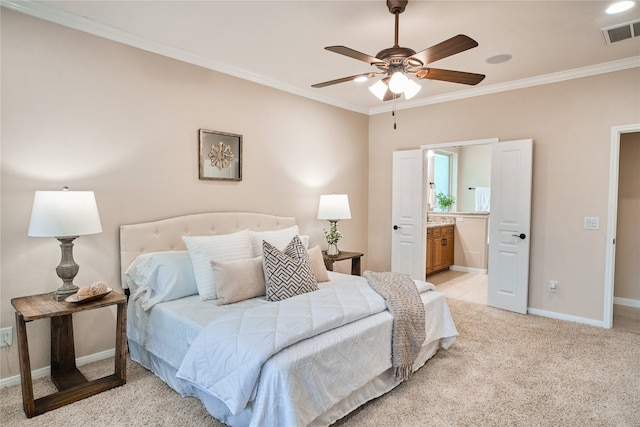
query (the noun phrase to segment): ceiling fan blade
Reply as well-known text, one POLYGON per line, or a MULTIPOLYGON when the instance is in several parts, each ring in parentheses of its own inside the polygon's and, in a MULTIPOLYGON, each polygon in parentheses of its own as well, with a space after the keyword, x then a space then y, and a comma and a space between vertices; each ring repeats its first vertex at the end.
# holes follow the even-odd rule
POLYGON ((421 51, 410 57, 417 59, 426 65, 439 60, 478 46, 476 41, 465 35, 459 34, 449 39, 421 51))
POLYGON ((325 48, 326 50, 353 58, 367 63, 371 65, 382 63, 384 64, 386 62, 379 59, 352 49, 345 46, 329 46, 325 48))
POLYGON ((416 78, 437 80, 470 85, 475 85, 481 82, 485 77, 485 75, 473 73, 448 70, 433 68, 422 68, 415 73, 416 78))
POLYGON ((314 84, 310 87, 316 88, 320 88, 336 84, 345 82, 352 81, 359 77, 364 77, 369 78, 381 73, 374 73, 370 72, 346 77, 341 78, 320 83, 314 84))

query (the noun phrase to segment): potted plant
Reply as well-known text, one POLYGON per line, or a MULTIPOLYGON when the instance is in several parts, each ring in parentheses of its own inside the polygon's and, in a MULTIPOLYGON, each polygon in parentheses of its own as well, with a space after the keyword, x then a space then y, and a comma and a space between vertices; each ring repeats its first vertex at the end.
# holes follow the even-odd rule
POLYGON ((339 254, 339 249, 338 251, 337 245, 338 241, 343 237, 341 232, 337 229, 337 221, 330 221, 330 226, 329 230, 323 229, 323 230, 328 246, 327 255, 334 256, 339 254))
POLYGON ((444 211, 450 211, 455 202, 455 198, 451 195, 442 193, 443 192, 439 192, 437 195, 438 206, 444 211))

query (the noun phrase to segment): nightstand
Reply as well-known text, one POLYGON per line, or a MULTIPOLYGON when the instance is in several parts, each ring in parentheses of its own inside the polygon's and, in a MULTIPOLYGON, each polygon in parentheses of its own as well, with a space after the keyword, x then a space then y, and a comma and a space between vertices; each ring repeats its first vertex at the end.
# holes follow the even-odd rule
POLYGON ((103 298, 85 303, 71 303, 63 301, 57 302, 52 293, 15 298, 10 301, 17 312, 15 313, 24 411, 28 419, 35 416, 126 383, 126 298, 113 290, 103 298), (115 373, 89 382, 76 367, 72 318, 73 313, 107 307, 117 304, 117 318, 115 346, 115 373), (49 318, 51 322, 51 377, 59 391, 55 393, 34 400, 27 335, 26 322, 49 318))
POLYGON ((323 255, 324 262, 326 267, 328 271, 333 271, 333 263, 337 261, 350 260, 352 264, 351 269, 351 274, 360 276, 361 272, 361 258, 363 255, 363 253, 355 252, 350 252, 342 251, 337 255, 333 256, 327 255, 326 251, 322 251, 323 255))

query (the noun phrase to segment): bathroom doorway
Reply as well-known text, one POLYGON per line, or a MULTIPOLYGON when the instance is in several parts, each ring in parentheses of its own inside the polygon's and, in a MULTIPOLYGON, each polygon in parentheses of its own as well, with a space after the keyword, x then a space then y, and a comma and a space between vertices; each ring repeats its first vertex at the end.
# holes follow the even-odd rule
POLYGON ((448 217, 458 227, 454 241, 455 247, 454 264, 444 271, 428 274, 426 280, 436 285, 437 289, 448 297, 486 305, 488 288, 488 227, 489 213, 485 215, 484 222, 458 213, 476 214, 475 188, 480 187, 490 187, 491 179, 491 145, 495 140, 489 140, 479 144, 468 144, 462 143, 451 146, 434 148, 425 151, 425 169, 427 210, 428 222, 448 217), (438 206, 436 194, 452 195, 455 199, 451 217, 441 216, 447 214, 438 206), (483 240, 487 243, 482 247, 478 247, 478 234, 487 235, 483 240), (471 233, 476 241, 475 245, 465 238, 464 232, 471 233), (485 228, 479 233, 477 227, 485 228))
MULTIPOLYGON (((637 255, 640 251, 640 215, 638 215, 640 208, 640 125, 629 132, 615 132, 612 142, 612 150, 618 148, 617 163, 617 196, 610 207, 615 207, 615 239, 613 264, 614 272, 611 285, 613 298, 612 315, 612 328, 640 333, 640 269, 637 263, 637 255)), ((610 209, 610 216, 614 214, 610 209)))

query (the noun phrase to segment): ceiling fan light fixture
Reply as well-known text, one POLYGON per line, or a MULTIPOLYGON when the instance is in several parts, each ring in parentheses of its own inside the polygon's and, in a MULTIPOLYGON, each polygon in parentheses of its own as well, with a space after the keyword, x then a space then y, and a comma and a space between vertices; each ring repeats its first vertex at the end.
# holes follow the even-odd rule
POLYGON ((377 82, 369 87, 369 89, 378 99, 382 101, 388 88, 386 84, 382 80, 378 80, 377 82))
POLYGON ((421 89, 421 85, 410 79, 408 79, 406 85, 405 84, 404 94, 406 99, 408 100, 414 97, 421 89))
POLYGON ((388 84, 391 91, 395 94, 402 94, 405 90, 406 85, 409 80, 405 74, 400 71, 396 71, 391 77, 388 84))

